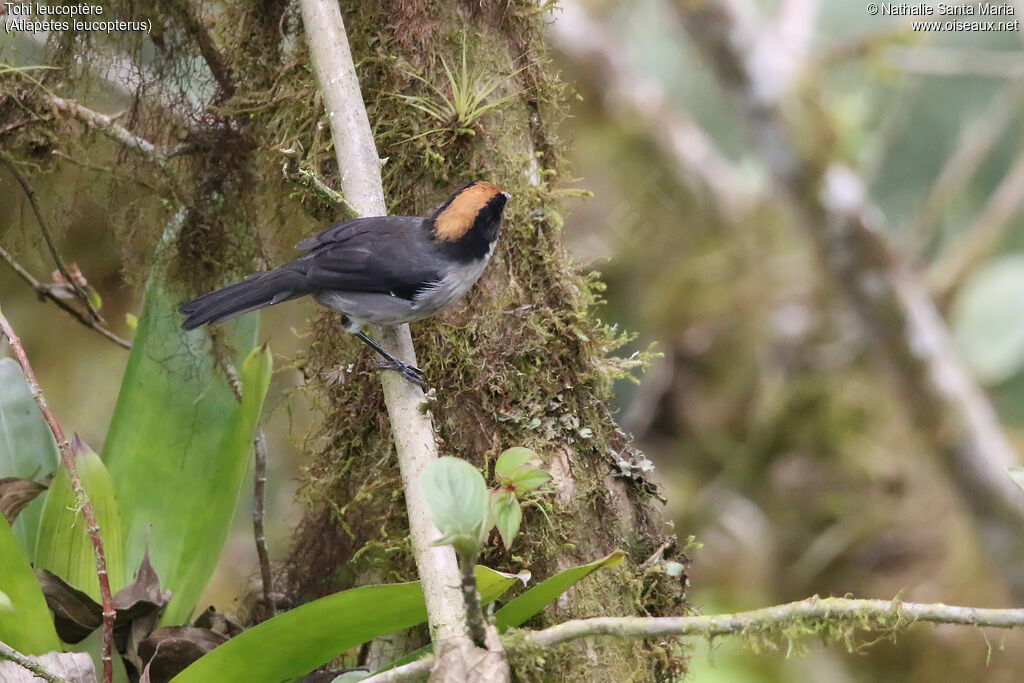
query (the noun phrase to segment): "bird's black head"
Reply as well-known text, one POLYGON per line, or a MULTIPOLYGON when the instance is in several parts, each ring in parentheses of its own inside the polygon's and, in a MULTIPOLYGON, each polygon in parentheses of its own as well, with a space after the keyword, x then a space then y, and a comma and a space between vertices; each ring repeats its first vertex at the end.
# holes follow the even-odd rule
POLYGON ((482 181, 474 181, 461 189, 449 198, 430 219, 432 234, 439 245, 454 255, 469 259, 482 258, 491 248, 497 237, 500 228, 503 211, 507 200, 510 196, 491 183, 482 181))

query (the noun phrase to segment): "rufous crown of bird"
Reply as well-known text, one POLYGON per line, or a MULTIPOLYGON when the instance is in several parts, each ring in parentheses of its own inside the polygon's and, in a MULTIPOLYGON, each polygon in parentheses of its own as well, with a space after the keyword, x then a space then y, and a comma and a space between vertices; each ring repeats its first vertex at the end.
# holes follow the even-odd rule
POLYGON ((368 323, 389 327, 421 320, 456 303, 477 282, 490 260, 500 229, 504 207, 511 196, 487 181, 474 181, 458 190, 429 217, 393 216, 366 217, 338 223, 296 244, 305 254, 275 269, 251 275, 242 281, 203 295, 182 305, 179 310, 186 316, 181 326, 188 331, 205 324, 213 325, 265 307, 307 296, 340 314, 345 331, 355 335, 382 357, 376 368, 398 372, 402 377, 426 390, 428 386, 420 369, 395 358, 361 330, 368 323))

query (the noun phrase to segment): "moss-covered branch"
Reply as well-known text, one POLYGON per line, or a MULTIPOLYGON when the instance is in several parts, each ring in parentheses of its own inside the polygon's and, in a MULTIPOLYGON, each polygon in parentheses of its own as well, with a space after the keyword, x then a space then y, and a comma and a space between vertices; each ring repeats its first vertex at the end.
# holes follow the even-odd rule
POLYGON ((114 118, 92 110, 72 100, 50 95, 48 100, 57 110, 73 117, 90 127, 95 129, 121 145, 142 155, 161 166, 165 164, 169 158, 188 151, 193 147, 186 143, 178 144, 166 147, 156 145, 152 142, 137 135, 116 122, 114 118))
MULTIPOLYGON (((999 628, 1024 627, 1024 609, 989 609, 939 604, 907 603, 896 600, 825 598, 815 596, 801 601, 730 614, 675 617, 604 617, 572 620, 538 631, 513 631, 501 638, 506 650, 512 655, 537 649, 547 649, 570 641, 596 636, 642 639, 664 636, 694 636, 709 637, 735 635, 768 638, 775 636, 791 639, 809 635, 851 636, 858 631, 889 630, 906 627, 916 622, 927 622, 999 628)), ((428 656, 409 664, 365 679, 377 683, 387 683, 421 678, 431 670, 433 658, 428 656)))
MULTIPOLYGON (((494 652, 483 651, 475 656, 473 644, 467 639, 465 605, 458 588, 459 570, 454 551, 450 546, 432 546, 438 535, 419 485, 419 478, 424 469, 438 457, 430 415, 421 409, 424 398, 422 390, 395 373, 382 373, 381 379, 403 482, 414 556, 424 591, 432 636, 440 656, 439 665, 469 675, 479 667, 471 658, 486 659, 485 668, 503 675, 498 680, 508 680, 508 668, 499 645, 494 652)), ((361 216, 387 215, 381 176, 381 164, 360 89, 341 13, 335 0, 303 0, 300 5, 311 54, 327 109, 340 172, 340 180, 347 203, 361 216)), ((379 342, 392 354, 410 364, 416 364, 415 353, 408 325, 380 329, 379 342)), ((477 674, 466 680, 485 680, 477 674)))
POLYGON ((5 660, 13 662, 40 678, 52 683, 69 683, 66 679, 52 672, 34 659, 15 650, 0 640, 0 660, 5 660))

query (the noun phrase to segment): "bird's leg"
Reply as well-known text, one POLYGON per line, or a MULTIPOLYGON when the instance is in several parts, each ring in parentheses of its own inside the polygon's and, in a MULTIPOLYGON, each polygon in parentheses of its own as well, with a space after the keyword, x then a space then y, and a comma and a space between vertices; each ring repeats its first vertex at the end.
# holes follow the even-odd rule
POLYGON ((386 360, 376 364, 376 369, 383 369, 394 370, 407 380, 425 390, 430 388, 424 378, 422 370, 414 366, 408 364, 395 357, 361 331, 353 333, 386 360))

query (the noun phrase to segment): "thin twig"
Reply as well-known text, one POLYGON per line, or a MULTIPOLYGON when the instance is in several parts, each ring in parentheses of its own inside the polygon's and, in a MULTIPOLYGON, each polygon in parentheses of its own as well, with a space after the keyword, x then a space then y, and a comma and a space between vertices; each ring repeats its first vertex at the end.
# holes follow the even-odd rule
POLYGON ((1024 153, 1021 153, 982 208, 974 221, 954 242, 942 258, 933 265, 928 274, 930 288, 941 303, 946 303, 972 271, 993 252, 1011 227, 1015 224, 1013 219, 1019 214, 1024 203, 1024 153))
POLYGON ((37 280, 23 267, 0 245, 0 257, 9 264, 16 274, 24 280, 38 295, 42 299, 48 299, 77 320, 82 324, 94 330, 125 349, 131 349, 131 343, 87 317, 55 294, 52 288, 37 280))
POLYGON ((0 128, 0 135, 15 130, 37 119, 31 117, 18 120, 7 124, 0 128))
POLYGON ((100 589, 103 621, 102 655, 103 683, 112 683, 113 670, 111 658, 115 612, 113 604, 104 548, 94 510, 82 483, 71 446, 45 399, 20 340, 4 315, 0 311, 0 330, 7 338, 21 367, 30 391, 51 431, 60 451, 62 459, 83 515, 93 547, 100 589))
POLYGON ((71 274, 62 257, 57 249, 46 221, 36 198, 35 190, 13 162, 0 156, 1 160, 14 176, 28 198, 50 253, 59 271, 80 300, 82 301, 94 322, 100 323, 105 322, 94 307, 89 296, 82 288, 75 277, 71 274))
POLYGON ((51 683, 69 683, 68 680, 50 671, 45 667, 34 659, 15 650, 5 643, 0 640, 0 659, 11 661, 27 670, 36 676, 45 680, 51 683))
POLYGON ((196 8, 187 0, 175 0, 172 4, 177 10, 185 30, 193 37, 198 45, 200 52, 210 71, 220 88, 221 99, 229 98, 236 92, 236 86, 231 68, 214 44, 209 32, 204 25, 202 19, 197 15, 196 8))
POLYGON ((262 586, 263 599, 265 610, 264 614, 266 619, 272 618, 276 612, 276 606, 273 594, 273 580, 264 527, 267 456, 266 438, 264 432, 260 430, 254 442, 254 488, 253 523, 254 535, 260 570, 262 586))
MULTIPOLYGON (((252 518, 255 542, 260 569, 263 599, 266 619, 273 617, 276 611, 276 605, 273 595, 273 581, 264 528, 265 509, 266 465, 267 461, 266 440, 264 432, 261 428, 253 444, 254 470, 254 498, 252 518)), ((241 402, 243 394, 243 386, 236 368, 230 363, 224 363, 223 368, 230 387, 237 401, 241 402)))
POLYGON ((47 100, 58 110, 74 117, 80 121, 104 134, 111 139, 125 147, 141 154, 161 167, 172 157, 194 150, 195 146, 187 142, 174 145, 158 146, 148 140, 137 135, 115 121, 113 117, 105 115, 83 106, 72 100, 50 95, 47 100))
POLYGON ((1019 111, 1023 92, 1021 86, 1011 86, 994 96, 985 111, 960 129, 954 148, 914 215, 908 230, 911 239, 919 243, 924 242, 944 210, 954 198, 958 197, 988 156, 994 145, 1007 130, 1019 111))
MULTIPOLYGON (((569 641, 596 636, 642 639, 668 636, 673 637, 691 636, 710 637, 729 635, 755 634, 770 636, 787 626, 799 622, 809 632, 816 626, 843 623, 868 631, 871 624, 888 631, 896 627, 905 627, 919 621, 996 628, 1016 628, 1024 626, 1024 609, 992 609, 869 599, 819 598, 815 596, 801 601, 731 614, 677 617, 606 617, 572 620, 538 631, 517 630, 503 636, 502 641, 507 651, 512 653, 553 647, 569 641)), ((367 683, 387 683, 418 679, 429 674, 434 664, 433 655, 427 655, 419 660, 366 678, 367 683)))

